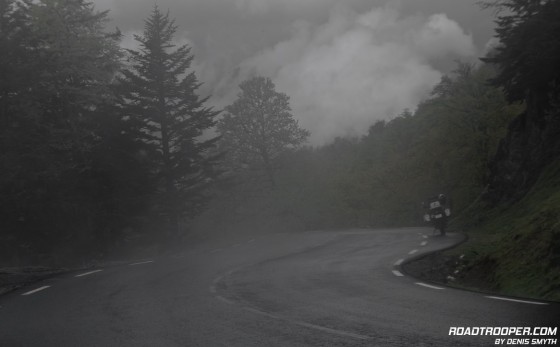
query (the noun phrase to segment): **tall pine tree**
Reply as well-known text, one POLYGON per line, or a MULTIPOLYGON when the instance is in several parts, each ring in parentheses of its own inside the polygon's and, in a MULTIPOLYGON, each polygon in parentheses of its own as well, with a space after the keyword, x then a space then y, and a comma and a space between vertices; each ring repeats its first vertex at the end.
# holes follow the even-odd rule
POLYGON ((134 36, 140 47, 135 50, 128 50, 130 65, 128 69, 124 70, 120 82, 123 100, 123 117, 130 123, 130 127, 149 147, 146 154, 152 163, 154 176, 159 182, 159 191, 156 197, 156 211, 168 221, 171 232, 178 233, 181 218, 192 216, 200 211, 205 199, 204 189, 215 176, 213 165, 216 158, 210 155, 217 139, 206 136, 205 131, 215 126, 217 113, 212 108, 204 106, 208 98, 200 98, 196 93, 200 85, 194 73, 190 69, 193 56, 188 45, 176 46, 173 40, 177 27, 168 14, 163 14, 156 6, 146 20, 143 34, 134 36))

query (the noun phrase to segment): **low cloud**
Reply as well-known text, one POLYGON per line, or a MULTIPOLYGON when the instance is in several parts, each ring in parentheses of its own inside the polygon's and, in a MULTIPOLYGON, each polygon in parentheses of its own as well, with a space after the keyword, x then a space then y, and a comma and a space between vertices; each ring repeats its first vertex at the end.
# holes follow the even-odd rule
MULTIPOLYGON (((476 0, 421 0, 409 1, 387 0, 191 0, 187 2, 175 0, 158 0, 158 6, 165 11, 169 10, 179 27, 176 37, 177 42, 191 44, 195 58, 192 66, 202 84, 201 95, 211 95, 210 102, 218 108, 226 106, 235 99, 240 82, 257 74, 273 78, 278 90, 289 94, 294 114, 312 134, 311 141, 315 146, 330 141, 336 136, 363 135, 376 120, 394 117, 405 108, 414 109, 419 102, 426 97, 441 75, 454 67, 454 59, 470 60, 481 54, 491 35, 492 20, 474 5, 476 0), (473 40, 479 49, 477 53, 473 40)), ((93 0, 99 9, 111 9, 112 27, 119 26, 125 35, 122 46, 136 49, 132 34, 142 32, 144 20, 152 11, 153 3, 134 0, 93 0)))
POLYGON ((236 84, 256 74, 271 77, 279 90, 290 96, 292 109, 301 126, 311 131, 311 144, 320 145, 332 140, 335 136, 354 136, 366 133, 369 126, 377 120, 392 118, 406 108, 413 109, 426 96, 442 76, 442 62, 448 62, 456 58, 468 59, 473 57, 476 51, 471 36, 465 33, 459 25, 444 14, 401 16, 398 7, 387 6, 375 8, 368 12, 359 14, 346 7, 340 6, 333 10, 327 22, 321 25, 300 21, 293 24, 291 37, 243 61, 234 73, 216 84, 217 94, 223 96, 222 102, 233 101, 237 92, 236 84))
POLYGON ((276 0, 234 0, 237 9, 245 13, 259 15, 267 13, 282 11, 283 12, 297 12, 328 7, 329 7, 337 1, 335 0, 284 0, 280 1, 276 0))

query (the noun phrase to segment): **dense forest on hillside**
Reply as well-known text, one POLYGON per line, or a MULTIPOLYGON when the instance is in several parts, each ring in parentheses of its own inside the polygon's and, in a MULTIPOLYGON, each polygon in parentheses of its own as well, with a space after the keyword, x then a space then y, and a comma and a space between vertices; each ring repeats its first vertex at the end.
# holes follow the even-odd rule
POLYGON ((500 139, 504 137, 508 122, 523 110, 523 103, 509 104, 501 90, 486 83, 497 74, 492 66, 485 64, 477 66, 460 62, 453 74, 444 77, 434 89, 430 98, 422 103, 414 113, 406 110, 391 120, 374 122, 366 135, 359 138, 337 138, 330 144, 316 148, 307 147, 285 153, 276 163, 276 184, 273 188, 266 185, 262 169, 247 170, 223 192, 224 197, 215 202, 215 208, 207 212, 209 220, 216 224, 211 228, 221 230, 232 226, 231 221, 247 222, 264 229, 286 225, 290 228, 311 229, 350 227, 421 225, 422 215, 421 202, 428 196, 444 192, 453 198, 453 203, 457 211, 463 211, 480 195, 487 181, 488 170, 487 163, 495 152, 500 139), (262 182, 256 189, 254 182, 262 182))
MULTIPOLYGON (((540 173, 559 157, 558 125, 559 39, 545 34, 558 31, 559 1, 498 0, 491 6, 499 11, 497 33, 502 43, 481 62, 461 62, 433 88, 431 95, 414 110, 406 110, 383 122, 373 113, 371 125, 362 137, 338 138, 323 147, 306 146, 307 130, 300 128, 289 106, 289 95, 276 91, 273 81, 260 75, 241 83, 237 101, 220 112, 208 106, 208 97, 199 94, 200 83, 191 67, 193 56, 189 46, 173 46, 176 27, 172 19, 156 7, 146 20, 144 32, 136 37, 139 49, 127 50, 120 47, 120 33, 106 31, 108 12, 98 12, 84 0, 12 0, 0 2, 0 103, 2 152, 0 156, 0 262, 15 265, 34 263, 51 264, 102 257, 135 249, 160 252, 168 245, 187 244, 198 238, 221 238, 245 233, 355 227, 413 226, 422 224, 421 202, 427 197, 442 192, 450 196, 455 214, 454 229, 484 229, 525 197, 537 181, 541 184, 539 199, 548 199, 547 191, 554 195, 556 179, 544 182, 540 173)), ((547 233, 558 228, 551 209, 541 225, 547 233)), ((553 265, 557 246, 543 250, 553 265)), ((468 259, 475 270, 480 259, 473 255, 468 259)))
POLYGON ((507 133, 489 163, 488 184, 480 200, 456 223, 469 230, 470 242, 456 250, 455 254, 462 253, 466 255, 462 262, 463 273, 458 279, 461 285, 513 295, 560 300, 560 190, 558 169, 560 153, 560 63, 560 38, 549 33, 560 31, 560 1, 498 1, 487 5, 497 10, 497 34, 502 43, 494 53, 482 60, 499 66, 499 74, 489 82, 505 91, 508 102, 524 102, 527 108, 509 123, 507 133))

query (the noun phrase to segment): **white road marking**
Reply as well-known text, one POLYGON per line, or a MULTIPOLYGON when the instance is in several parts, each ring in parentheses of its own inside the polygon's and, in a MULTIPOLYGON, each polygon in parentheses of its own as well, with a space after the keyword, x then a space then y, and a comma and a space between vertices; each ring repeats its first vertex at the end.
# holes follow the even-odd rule
POLYGON ((233 269, 232 269, 227 272, 228 277, 229 276, 236 272, 237 272, 243 268, 241 267, 237 267, 233 269))
MULTIPOLYGON (((341 330, 334 329, 301 321, 297 320, 292 320, 286 317, 275 315, 258 309, 253 307, 247 306, 242 306, 242 310, 243 309, 247 311, 274 319, 280 320, 304 327, 312 329, 318 330, 329 333, 364 340, 371 339, 371 337, 350 332, 341 330)), ((234 304, 234 302, 228 299, 224 298, 220 296, 215 297, 229 304, 234 304)))
POLYGON ((416 249, 412 250, 407 254, 413 254, 419 251, 416 249))
POLYGON ((340 330, 330 328, 317 325, 304 322, 300 321, 293 321, 292 323, 305 327, 318 330, 329 333, 334 334, 350 337, 357 339, 366 340, 371 338, 371 337, 340 330))
POLYGON ((428 242, 427 241, 423 241, 423 243, 422 241, 420 245, 422 246, 426 246, 428 242))
POLYGON ((216 296, 216 298, 228 304, 232 304, 233 306, 234 302, 234 301, 231 300, 223 297, 221 296, 216 296))
POLYGON ((484 296, 487 298, 500 300, 516 302, 529 304, 542 305, 548 305, 548 303, 539 302, 522 300, 508 298, 492 296, 484 296))
POLYGON ((445 289, 445 288, 434 286, 420 282, 415 282, 415 284, 426 287, 433 289, 441 290, 445 289))
POLYGON ((20 294, 24 296, 28 295, 33 294, 37 292, 41 291, 50 287, 51 286, 44 286, 39 288, 38 288, 22 294, 20 294))
POLYGON ((404 260, 405 259, 400 258, 402 259, 398 259, 394 264, 396 266, 398 266, 402 264, 404 260))
POLYGON ((128 264, 131 266, 145 264, 149 263, 153 263, 155 261, 151 260, 147 260, 149 261, 145 261, 134 263, 128 264))
POLYGON ((398 277, 404 276, 400 271, 396 270, 392 270, 392 271, 395 276, 400 276, 398 277))
POLYGON ((250 312, 261 315, 271 318, 276 319, 281 319, 280 317, 263 311, 248 306, 244 306, 243 309, 250 312))
MULTIPOLYGON (((350 337, 363 340, 371 339, 371 337, 341 330, 334 329, 305 322, 296 320, 292 320, 286 317, 280 316, 275 315, 249 306, 241 306, 241 308, 247 311, 274 319, 280 320, 304 327, 322 331, 333 334, 350 337)), ((215 298, 223 302, 235 306, 236 302, 219 295, 215 295, 215 298)), ((214 283, 218 281, 223 277, 221 276, 214 280, 214 283)), ((213 286, 211 286, 210 289, 212 291, 213 286)))
POLYGON ((98 269, 100 270, 96 270, 80 274, 79 274, 74 277, 80 277, 89 275, 95 273, 103 271, 102 269, 98 269))

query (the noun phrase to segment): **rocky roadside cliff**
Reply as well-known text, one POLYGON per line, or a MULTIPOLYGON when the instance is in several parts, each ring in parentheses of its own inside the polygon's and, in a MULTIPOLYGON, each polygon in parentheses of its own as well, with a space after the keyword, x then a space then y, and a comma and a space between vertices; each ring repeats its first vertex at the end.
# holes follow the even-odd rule
POLYGON ((506 137, 501 141, 494 159, 490 164, 490 173, 488 187, 483 200, 494 206, 505 203, 512 203, 522 198, 535 183, 545 166, 560 158, 560 103, 554 103, 545 109, 535 101, 528 104, 525 112, 518 116, 510 123, 506 137))

